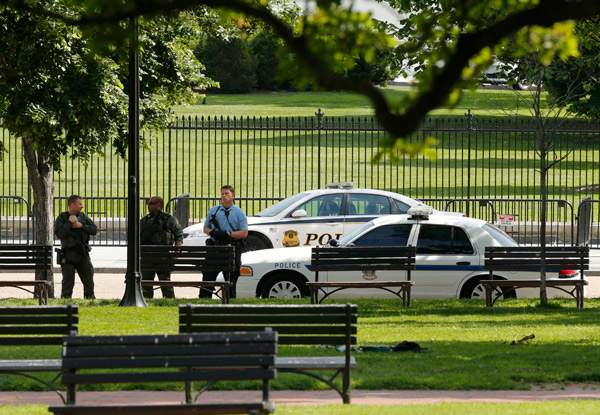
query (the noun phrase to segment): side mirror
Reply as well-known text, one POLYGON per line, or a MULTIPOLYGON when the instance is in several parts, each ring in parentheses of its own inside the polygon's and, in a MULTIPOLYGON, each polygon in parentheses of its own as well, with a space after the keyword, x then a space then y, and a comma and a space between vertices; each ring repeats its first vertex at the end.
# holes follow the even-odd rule
POLYGON ((333 238, 329 240, 328 245, 332 247, 338 247, 339 245, 339 241, 337 239, 333 239, 333 238))
POLYGON ((303 209, 299 209, 295 211, 294 211, 291 216, 295 218, 299 218, 307 216, 307 212, 303 209))

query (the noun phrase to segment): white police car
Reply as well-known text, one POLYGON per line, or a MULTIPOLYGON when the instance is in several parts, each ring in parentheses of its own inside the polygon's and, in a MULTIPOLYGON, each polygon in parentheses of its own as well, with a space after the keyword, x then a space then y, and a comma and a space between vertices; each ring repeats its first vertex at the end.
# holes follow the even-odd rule
MULTIPOLYGON (((392 192, 364 189, 354 189, 351 182, 329 184, 327 189, 301 192, 275 204, 253 216, 248 217, 249 234, 246 243, 245 251, 284 247, 284 248, 323 245, 328 243, 330 239, 340 239, 374 218, 384 215, 406 213, 408 208, 422 204, 417 200, 392 192)), ((205 245, 208 237, 203 231, 203 222, 184 229, 184 245, 205 245)), ((444 214, 464 216, 458 213, 433 211, 444 214)))
MULTIPOLYGON (((411 296, 415 298, 441 299, 446 298, 485 298, 485 293, 480 284, 480 280, 489 278, 489 272, 483 269, 485 246, 518 246, 516 242, 503 231, 482 220, 448 215, 426 215, 391 215, 374 219, 339 241, 339 245, 370 246, 417 246, 416 269, 410 273, 414 283, 411 296)), ((300 247, 288 249, 273 249, 243 253, 241 273, 237 286, 238 297, 297 298, 309 296, 306 281, 314 281, 314 273, 310 271, 311 247, 300 247)), ((319 281, 360 281, 364 280, 401 281, 406 280, 406 273, 402 271, 380 271, 365 273, 344 271, 340 272, 319 272, 319 281)), ((336 296, 393 297, 382 290, 345 290, 336 296)), ((528 279, 540 278, 538 272, 521 273, 495 272, 495 278, 528 279)), ((519 295, 535 295, 533 291, 520 290, 519 295)), ((568 278, 579 278, 579 273, 573 273, 568 278)), ((559 276, 549 272, 548 278, 559 276)))

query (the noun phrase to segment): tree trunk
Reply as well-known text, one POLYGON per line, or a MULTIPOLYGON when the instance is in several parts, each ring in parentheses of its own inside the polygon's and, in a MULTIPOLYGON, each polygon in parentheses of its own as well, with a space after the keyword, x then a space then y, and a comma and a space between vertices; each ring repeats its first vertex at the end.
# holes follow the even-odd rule
MULTIPOLYGON (((33 208, 35 243, 41 245, 53 245, 54 222, 53 211, 53 204, 54 184, 52 176, 52 168, 47 159, 40 151, 36 151, 26 135, 22 140, 24 156, 28 170, 29 179, 32 187, 34 199, 33 208)), ((50 285, 49 292, 49 297, 54 298, 54 280, 52 270, 48 271, 38 270, 35 277, 36 280, 48 280, 50 285)))
POLYGON ((540 186, 541 199, 540 224, 540 253, 541 257, 540 266, 540 304, 544 306, 548 305, 547 289, 546 284, 546 232, 547 210, 547 199, 548 199, 546 182, 548 170, 546 154, 544 152, 541 157, 540 174, 541 179, 540 186))

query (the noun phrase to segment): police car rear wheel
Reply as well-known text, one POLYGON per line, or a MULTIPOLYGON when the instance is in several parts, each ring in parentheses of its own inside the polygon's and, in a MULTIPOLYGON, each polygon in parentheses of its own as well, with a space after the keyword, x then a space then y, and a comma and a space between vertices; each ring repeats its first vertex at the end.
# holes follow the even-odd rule
MULTIPOLYGON (((465 284, 462 288, 460 298, 481 299, 485 299, 485 290, 480 283, 481 279, 472 279, 465 284)), ((502 289, 502 295, 504 299, 511 298, 516 298, 516 294, 514 289, 510 288, 505 288, 507 289, 502 289)))
POLYGON ((257 236, 249 235, 246 239, 244 247, 244 252, 248 252, 253 251, 267 249, 269 248, 265 242, 257 236))
POLYGON ((293 275, 284 275, 286 274, 274 276, 268 280, 263 288, 261 295, 262 298, 301 298, 309 295, 304 282, 300 277, 293 275))

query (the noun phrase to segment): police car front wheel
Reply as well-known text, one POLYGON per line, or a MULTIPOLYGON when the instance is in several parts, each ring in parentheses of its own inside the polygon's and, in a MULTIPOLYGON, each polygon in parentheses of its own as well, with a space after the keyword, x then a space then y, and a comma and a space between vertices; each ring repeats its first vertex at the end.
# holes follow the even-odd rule
POLYGON ((295 275, 287 274, 280 274, 271 277, 264 285, 261 295, 262 298, 300 298, 308 296, 308 290, 303 279, 295 275))
POLYGON ((244 252, 246 252, 266 249, 270 248, 262 239, 258 237, 253 235, 249 235, 246 239, 244 248, 244 252))

